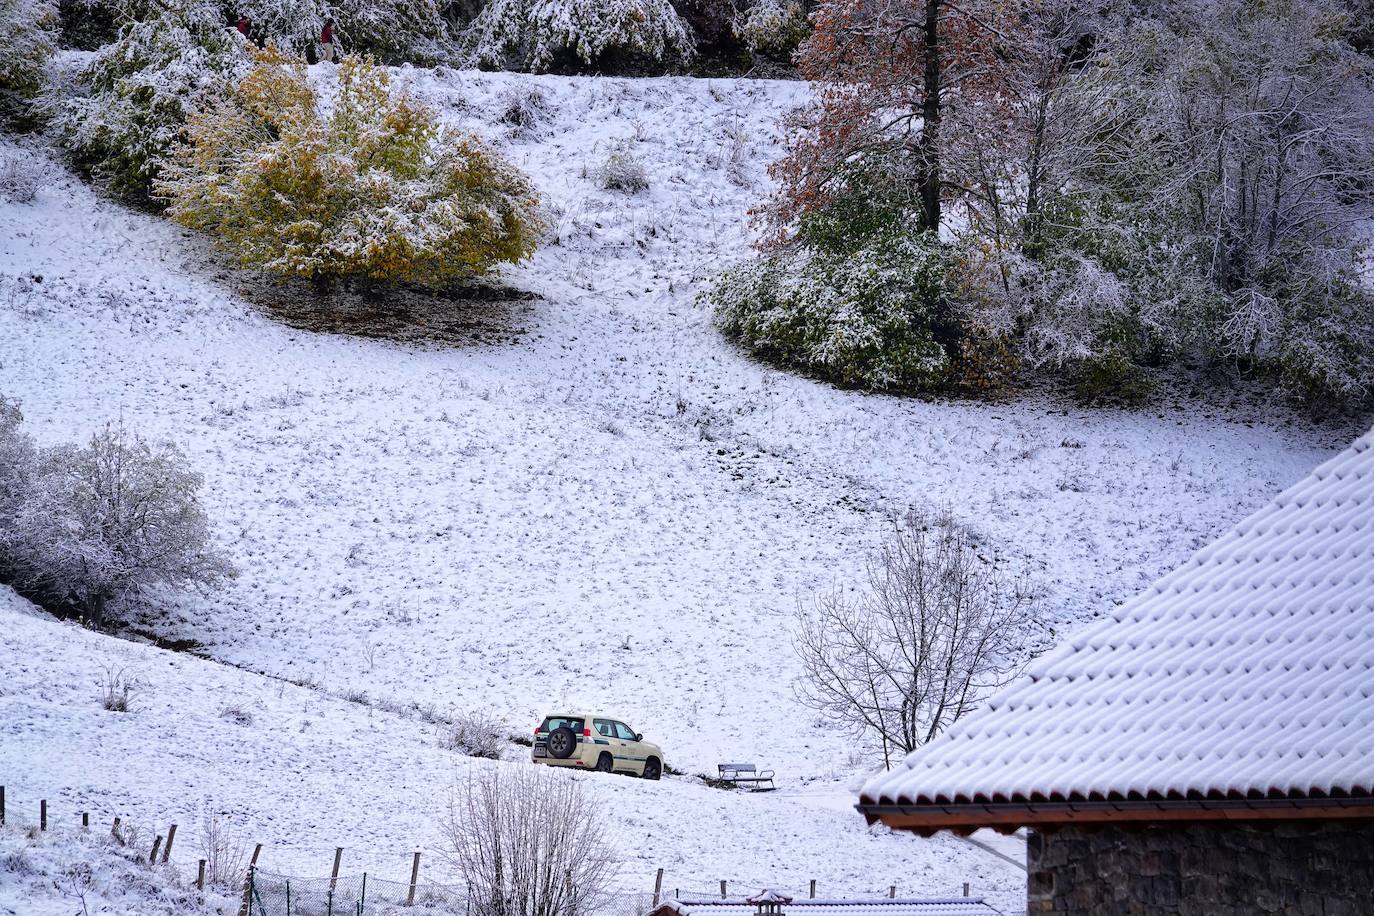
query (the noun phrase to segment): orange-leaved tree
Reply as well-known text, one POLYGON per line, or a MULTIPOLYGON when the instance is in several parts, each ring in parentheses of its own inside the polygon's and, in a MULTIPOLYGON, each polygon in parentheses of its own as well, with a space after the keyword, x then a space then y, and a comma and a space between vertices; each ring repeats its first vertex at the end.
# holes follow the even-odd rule
POLYGON ((1017 41, 1021 22, 1005 0, 835 0, 814 12, 815 29, 799 55, 803 74, 819 86, 818 101, 793 115, 789 153, 772 169, 780 190, 761 213, 770 231, 766 240, 774 244, 790 241, 799 219, 858 192, 870 200, 909 210, 927 230, 939 231, 943 201, 950 188, 942 167, 941 119, 949 104, 976 106, 986 109, 990 129, 995 130, 1008 76, 1007 49, 1017 41))

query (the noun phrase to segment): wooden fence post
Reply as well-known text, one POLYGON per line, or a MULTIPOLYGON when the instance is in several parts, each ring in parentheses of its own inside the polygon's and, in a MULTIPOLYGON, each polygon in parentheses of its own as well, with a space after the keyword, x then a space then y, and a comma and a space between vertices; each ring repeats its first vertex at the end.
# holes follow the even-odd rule
POLYGON ((157 834, 148 861, 150 865, 156 865, 159 850, 163 841, 163 837, 157 834))
MULTIPOLYGON (((239 916, 250 916, 255 866, 250 864, 245 876, 243 894, 243 898, 239 912, 239 916)), ((254 854, 254 859, 256 859, 257 851, 261 849, 261 844, 258 844, 254 854)))
POLYGON ((335 853, 329 888, 330 895, 334 893, 340 868, 343 847, 337 847, 335 853))
POLYGON ((417 887, 421 853, 416 849, 413 858, 412 869, 406 905, 408 907, 413 905, 417 887))
POLYGON ((0 826, 4 826, 5 822, 5 787, 0 784, 0 826))
POLYGON ((963 882, 963 897, 970 897, 970 886, 969 882, 963 882))
POLYGON ((724 899, 727 897, 727 880, 720 880, 720 888, 721 898, 724 899))
POLYGON ((47 827, 47 804, 46 800, 40 800, 40 831, 46 831, 47 827))
POLYGON ((198 859, 198 875, 196 883, 197 889, 203 891, 204 887, 205 875, 207 861, 204 859, 198 859))
POLYGON ((896 895, 896 885, 891 885, 889 891, 889 899, 895 899, 896 895))
POLYGON ((660 905, 661 891, 664 874, 664 868, 657 869, 653 898, 653 907, 656 908, 660 905))
POLYGON ((165 846, 163 850, 162 861, 165 865, 169 859, 177 829, 176 823, 170 825, 165 846))
POLYGON ((89 829, 89 812, 82 812, 82 830, 85 831, 89 829))
POLYGON ((111 835, 118 840, 120 839, 119 827, 122 819, 118 816, 114 816, 112 826, 111 835))
POLYGON ((816 894, 817 884, 816 879, 810 879, 810 889, 809 893, 810 899, 816 899, 816 894))

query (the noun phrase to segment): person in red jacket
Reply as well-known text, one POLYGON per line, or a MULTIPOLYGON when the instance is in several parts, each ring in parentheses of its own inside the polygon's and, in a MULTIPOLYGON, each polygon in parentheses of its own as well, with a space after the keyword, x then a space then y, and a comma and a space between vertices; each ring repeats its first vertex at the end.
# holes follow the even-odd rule
POLYGON ((236 26, 237 31, 246 39, 250 39, 250 20, 244 15, 240 15, 237 21, 236 26))
POLYGON ((334 22, 331 18, 326 20, 321 33, 321 47, 320 60, 334 62, 337 56, 333 33, 334 22))

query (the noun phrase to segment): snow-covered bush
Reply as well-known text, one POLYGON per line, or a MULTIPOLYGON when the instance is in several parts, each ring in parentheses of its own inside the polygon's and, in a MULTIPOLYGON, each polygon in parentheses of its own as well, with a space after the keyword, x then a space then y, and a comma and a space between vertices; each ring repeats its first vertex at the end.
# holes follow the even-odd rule
POLYGON ((176 222, 211 234, 244 265, 310 279, 357 278, 435 285, 488 273, 500 262, 517 262, 531 255, 541 228, 537 197, 524 175, 476 139, 443 129, 433 111, 393 88, 387 72, 368 59, 347 56, 338 68, 339 86, 329 113, 323 115, 303 62, 270 48, 257 54, 253 67, 228 93, 189 121, 187 142, 178 147, 157 187, 176 222))
POLYGON ((14 532, 22 501, 28 491, 36 453, 34 443, 22 430, 23 415, 18 404, 0 394, 0 572, 3 572, 3 560, 10 537, 6 532, 14 532))
POLYGON ((540 87, 533 85, 525 85, 517 83, 505 90, 501 96, 502 106, 501 120, 511 128, 513 133, 519 136, 527 136, 537 133, 550 115, 548 98, 540 87))
POLYGON ((591 176, 598 186, 606 190, 616 190, 631 194, 638 193, 648 189, 649 181, 647 172, 640 160, 627 145, 617 144, 611 151, 604 162, 592 170, 591 176))
POLYGON ((43 183, 43 169, 37 157, 21 152, 10 153, 0 153, 0 199, 12 203, 30 203, 35 199, 43 183))
POLYGON ((609 63, 611 58, 640 59, 656 65, 688 60, 693 52, 692 34, 667 0, 492 0, 471 24, 465 36, 471 52, 482 66, 541 72, 571 70, 609 63))
POLYGON ((59 20, 57 6, 50 0, 0 0, 0 118, 22 118, 27 114, 30 100, 42 89, 46 64, 56 49, 59 20))
POLYGON ((561 778, 544 767, 471 767, 465 780, 455 785, 444 827, 450 860, 468 889, 468 905, 471 916, 511 916, 522 913, 563 914, 570 916, 596 912, 606 906, 614 877, 615 857, 602 825, 605 806, 586 791, 580 781, 561 778))
POLYGON ((199 837, 199 854, 206 862, 206 882, 208 886, 233 891, 241 890, 249 858, 249 845, 244 837, 235 833, 213 804, 208 799, 202 807, 199 837))
POLYGON ((448 725, 442 736, 442 743, 445 748, 468 756, 496 760, 501 759, 502 753, 509 742, 502 726, 497 720, 482 712, 457 715, 448 725))
POLYGON ((50 91, 45 104, 60 141, 79 166, 114 192, 146 201, 165 156, 182 135, 189 115, 227 92, 233 78, 248 63, 243 41, 221 24, 217 8, 200 0, 191 0, 181 5, 171 5, 147 19, 130 22, 121 31, 119 39, 101 50, 79 74, 71 92, 50 91))
POLYGON ((18 431, 19 414, 13 404, 5 402, 0 448, 20 458, 22 470, 3 479, 5 525, 0 534, 0 568, 7 579, 51 609, 75 612, 99 625, 156 586, 208 587, 234 574, 227 560, 212 547, 207 518, 197 498, 202 479, 190 469, 183 455, 171 444, 154 444, 127 432, 120 423, 104 427, 84 447, 60 446, 34 451, 18 431))
POLYGON ((734 20, 733 29, 736 36, 745 47, 756 54, 782 60, 789 60, 811 30, 801 3, 796 0, 757 0, 753 4, 740 12, 734 20))
POLYGON ((140 678, 126 669, 111 665, 104 667, 101 679, 98 683, 101 706, 104 710, 114 712, 131 712, 135 706, 137 694, 146 686, 140 678))
POLYGON ((928 233, 914 233, 899 226, 889 226, 867 237, 856 248, 803 248, 768 254, 724 273, 706 294, 722 332, 765 358, 797 367, 843 384, 881 390, 931 390, 947 385, 952 367, 947 352, 936 337, 947 266, 937 238, 928 233))

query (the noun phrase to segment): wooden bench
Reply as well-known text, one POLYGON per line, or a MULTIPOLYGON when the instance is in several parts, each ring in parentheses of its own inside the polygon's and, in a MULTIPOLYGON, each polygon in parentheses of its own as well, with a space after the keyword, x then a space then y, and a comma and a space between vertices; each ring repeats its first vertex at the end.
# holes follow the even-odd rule
POLYGON ((718 767, 718 776, 720 780, 731 783, 737 786, 747 784, 757 789, 762 788, 765 782, 770 789, 775 788, 774 779, 774 772, 770 770, 759 771, 754 763, 720 763, 718 767))

